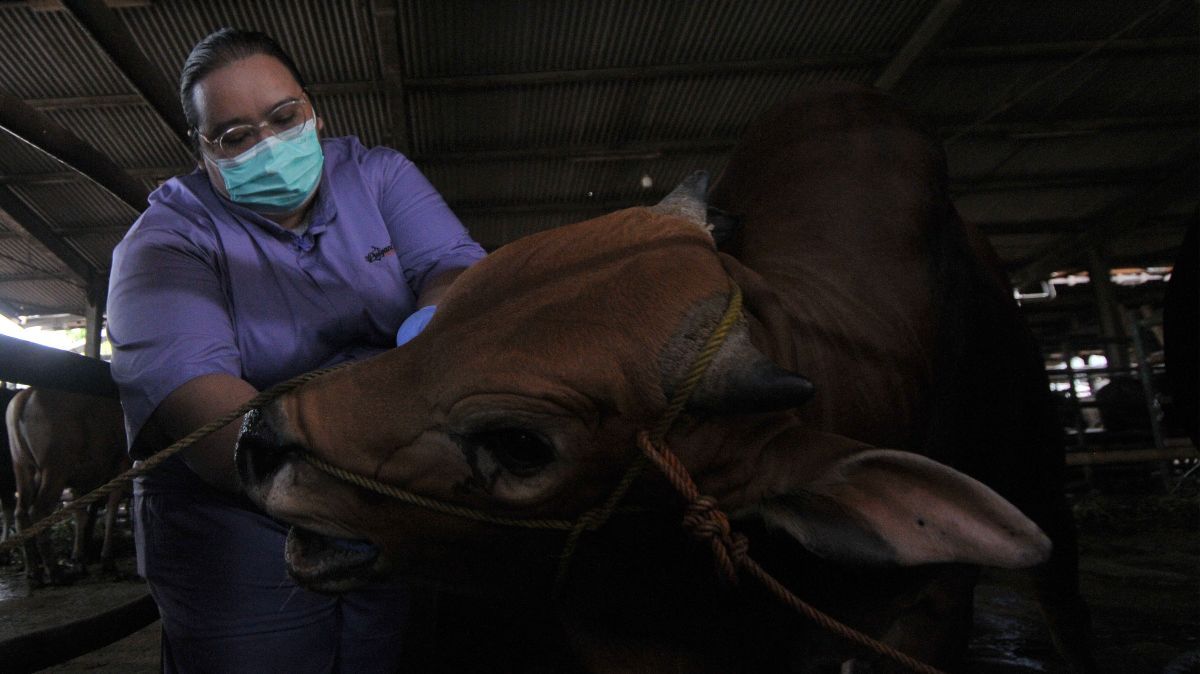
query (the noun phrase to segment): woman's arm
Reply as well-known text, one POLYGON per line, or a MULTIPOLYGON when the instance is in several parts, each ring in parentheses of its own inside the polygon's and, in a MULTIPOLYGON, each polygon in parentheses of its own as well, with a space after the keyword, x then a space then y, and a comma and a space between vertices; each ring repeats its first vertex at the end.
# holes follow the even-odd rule
MULTIPOLYGON (((221 284, 215 243, 202 239, 203 229, 181 225, 173 211, 152 209, 144 218, 163 221, 146 223, 120 244, 114 254, 108 305, 108 328, 113 347, 112 373, 119 386, 129 430, 134 434, 131 450, 135 458, 144 458, 215 418, 238 407, 256 393, 254 387, 240 379, 241 366, 235 331, 221 284)), ((183 460, 207 482, 224 489, 238 489, 232 454, 239 424, 233 423, 184 453, 183 460)))
MULTIPOLYGON (((210 374, 197 377, 183 384, 167 396, 151 416, 150 421, 167 434, 171 441, 177 440, 203 425, 238 408, 259 393, 255 388, 243 380, 228 374, 210 374)), ((207 483, 215 487, 232 492, 241 491, 233 457, 242 420, 238 419, 198 442, 180 455, 188 467, 207 483)))

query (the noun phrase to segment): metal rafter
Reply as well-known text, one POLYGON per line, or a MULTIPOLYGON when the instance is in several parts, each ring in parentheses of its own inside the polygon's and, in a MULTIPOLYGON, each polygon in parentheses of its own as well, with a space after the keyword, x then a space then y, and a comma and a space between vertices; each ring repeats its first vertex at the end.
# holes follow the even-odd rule
MULTIPOLYGON (((106 156, 45 115, 13 97, 0 94, 0 127, 10 133, 71 167, 96 183, 130 206, 132 214, 139 212, 145 207, 148 194, 142 183, 126 173, 106 156)), ((103 271, 84 257, 35 210, 6 185, 0 185, 0 209, 65 265, 89 290, 105 283, 103 271)))
POLYGON ((163 120, 182 142, 187 143, 188 125, 179 104, 177 91, 137 46, 137 41, 114 11, 99 0, 62 0, 63 4, 163 120))
POLYGON ((890 60, 875 80, 875 86, 883 90, 890 90, 920 61, 927 57, 939 39, 949 21, 961 4, 961 0, 940 0, 928 14, 899 52, 890 60))
POLYGON ((107 190, 132 208, 136 214, 145 208, 148 193, 141 181, 134 178, 108 157, 47 116, 15 97, 0 93, 0 127, 77 171, 107 190))
MULTIPOLYGON (((732 150, 738 140, 733 137, 706 137, 690 139, 669 139, 624 144, 618 147, 582 145, 440 151, 412 155, 413 160, 421 164, 491 162, 538 160, 600 161, 621 160, 641 161, 670 155, 689 154, 723 154, 732 150)), ((1191 130, 1200 124, 1200 115, 1187 114, 1071 119, 1043 121, 994 122, 973 127, 970 132, 976 136, 995 136, 1026 140, 1094 135, 1106 131, 1183 128, 1191 130)), ((46 173, 0 175, 0 184, 48 184, 74 181, 78 179, 72 172, 44 172, 46 173)), ((190 166, 128 167, 124 172, 136 178, 162 179, 190 170, 190 166)), ((968 125, 943 123, 937 131, 944 137, 954 135, 968 125)))

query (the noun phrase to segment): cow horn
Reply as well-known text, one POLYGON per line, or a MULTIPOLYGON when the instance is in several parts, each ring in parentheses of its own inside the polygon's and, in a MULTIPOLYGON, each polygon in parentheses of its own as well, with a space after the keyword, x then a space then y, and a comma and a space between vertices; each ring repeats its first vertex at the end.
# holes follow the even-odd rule
MULTIPOLYGON (((732 328, 708 367, 702 379, 690 396, 685 409, 691 413, 714 414, 760 413, 795 408, 806 402, 813 395, 813 385, 808 379, 779 366, 755 347, 751 342, 748 326, 744 315, 732 328)), ((697 354, 713 329, 715 321, 724 310, 726 302, 725 297, 717 297, 697 307, 684 322, 683 328, 673 339, 663 354, 662 370, 667 398, 672 398, 676 388, 687 376, 697 354)))
POLYGON ((813 395, 813 385, 807 378, 784 369, 772 361, 751 344, 748 331, 743 323, 731 333, 708 369, 700 385, 692 395, 686 408, 692 412, 715 414, 761 413, 799 407, 813 395))
POLYGON ((707 193, 709 178, 707 171, 700 170, 694 172, 683 180, 675 189, 649 210, 657 213, 681 217, 697 225, 707 232, 711 232, 711 228, 707 221, 707 193))

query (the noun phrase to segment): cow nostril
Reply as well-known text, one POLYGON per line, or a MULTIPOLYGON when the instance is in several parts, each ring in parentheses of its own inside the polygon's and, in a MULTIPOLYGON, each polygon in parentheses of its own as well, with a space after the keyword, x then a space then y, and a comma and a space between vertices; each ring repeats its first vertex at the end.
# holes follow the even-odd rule
POLYGON ((243 485, 250 486, 261 482, 278 469, 284 458, 293 449, 280 443, 277 436, 268 419, 259 408, 245 414, 235 447, 234 460, 243 485))

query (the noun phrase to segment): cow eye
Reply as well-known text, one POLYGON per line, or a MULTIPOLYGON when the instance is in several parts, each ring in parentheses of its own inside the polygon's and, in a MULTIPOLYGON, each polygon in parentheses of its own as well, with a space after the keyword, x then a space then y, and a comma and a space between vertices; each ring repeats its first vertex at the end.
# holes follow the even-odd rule
POLYGON ((530 477, 554 460, 555 456, 553 445, 539 434, 525 429, 510 428, 491 430, 471 434, 466 438, 469 443, 490 453, 504 469, 519 477, 530 477))

